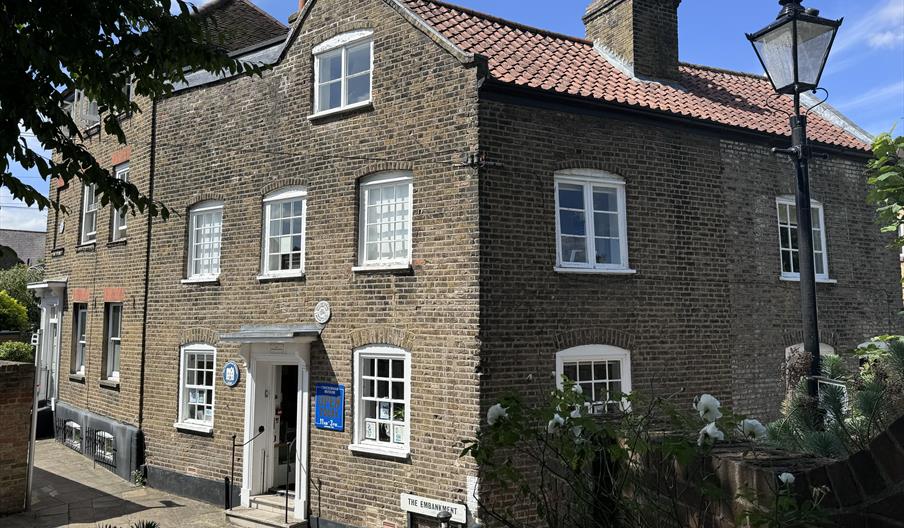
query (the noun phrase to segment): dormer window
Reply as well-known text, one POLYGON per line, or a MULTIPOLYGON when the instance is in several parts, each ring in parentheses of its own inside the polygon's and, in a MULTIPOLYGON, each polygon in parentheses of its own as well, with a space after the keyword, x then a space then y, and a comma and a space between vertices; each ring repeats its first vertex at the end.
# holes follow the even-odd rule
POLYGON ((315 77, 314 116, 364 106, 371 102, 373 55, 372 30, 360 30, 339 35, 313 48, 315 77))

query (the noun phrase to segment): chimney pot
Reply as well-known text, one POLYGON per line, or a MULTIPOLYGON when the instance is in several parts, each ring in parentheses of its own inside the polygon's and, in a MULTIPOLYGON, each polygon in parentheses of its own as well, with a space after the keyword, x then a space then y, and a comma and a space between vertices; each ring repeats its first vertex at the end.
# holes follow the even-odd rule
POLYGON ((681 0, 592 0, 583 17, 587 38, 605 49, 631 68, 634 77, 679 80, 678 63, 678 22, 677 11, 681 0))

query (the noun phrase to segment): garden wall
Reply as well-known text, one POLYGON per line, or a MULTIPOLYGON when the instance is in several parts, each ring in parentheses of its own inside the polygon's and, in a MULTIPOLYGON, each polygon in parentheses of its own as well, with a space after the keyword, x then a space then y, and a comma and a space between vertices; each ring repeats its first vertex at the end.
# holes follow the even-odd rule
POLYGON ((25 509, 26 484, 27 480, 27 461, 31 420, 31 408, 33 401, 34 373, 34 365, 0 360, 0 437, 0 515, 19 512, 25 509))

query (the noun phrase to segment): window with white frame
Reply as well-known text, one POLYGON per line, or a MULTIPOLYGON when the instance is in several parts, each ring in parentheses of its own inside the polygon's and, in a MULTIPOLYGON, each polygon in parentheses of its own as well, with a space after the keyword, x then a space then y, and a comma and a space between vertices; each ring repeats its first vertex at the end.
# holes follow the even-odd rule
POLYGON ((409 448, 410 422, 410 354, 405 350, 395 347, 383 345, 370 345, 355 350, 355 416, 354 443, 350 449, 374 452, 398 456, 406 456, 409 448))
POLYGON ((187 278, 195 280, 214 280, 220 275, 221 236, 222 232, 223 203, 218 201, 206 201, 198 204, 191 209, 189 215, 189 242, 187 278))
POLYGON ((360 185, 360 206, 359 265, 364 267, 407 266, 410 262, 411 251, 412 207, 412 174, 405 172, 387 172, 373 175, 362 179, 360 185))
POLYGON ((556 378, 558 387, 562 389, 565 378, 580 386, 583 394, 595 415, 627 408, 629 402, 623 397, 631 392, 631 377, 630 352, 618 347, 607 345, 583 345, 559 351, 556 356, 556 378))
POLYGON ((313 48, 315 68, 315 94, 314 113, 318 114, 366 105, 371 101, 371 95, 373 60, 373 51, 372 30, 360 30, 339 35, 313 48))
POLYGON ((178 426, 209 431, 213 424, 214 412, 214 392, 216 349, 210 345, 202 344, 191 344, 183 347, 181 353, 181 361, 180 408, 178 426))
POLYGON ((85 362, 87 351, 87 323, 88 313, 87 304, 75 304, 73 308, 74 326, 75 332, 73 336, 73 346, 71 359, 70 372, 77 375, 85 375, 85 362))
POLYGON ((123 305, 119 303, 108 303, 105 308, 106 326, 105 355, 105 377, 110 380, 118 381, 120 377, 120 359, 121 345, 122 313, 123 305))
MULTIPOLYGON (((797 279, 800 275, 799 246, 798 241, 798 222, 796 205, 793 197, 777 197, 778 222, 780 237, 781 269, 781 277, 786 278, 797 279)), ((822 205, 818 202, 811 201, 811 216, 813 239, 813 249, 816 279, 828 279, 828 260, 826 246, 826 237, 824 223, 824 213, 822 205)))
MULTIPOLYGON (((110 237, 112 241, 118 241, 126 238, 127 230, 127 219, 128 207, 124 206, 120 208, 112 211, 112 221, 110 237)), ((124 182, 128 182, 129 176, 129 163, 124 163, 114 168, 115 177, 124 182)))
POLYGON ((555 176, 556 231, 557 237, 557 269, 568 270, 629 271, 624 179, 605 172, 586 169, 559 171, 555 176))
POLYGON ((81 244, 87 244, 96 242, 96 234, 98 203, 96 193, 96 186, 93 184, 86 184, 83 188, 82 221, 81 240, 81 244))
POLYGON ((114 436, 105 431, 95 431, 95 451, 94 456, 96 460, 111 464, 114 462, 115 453, 114 436))
POLYGON ((306 191, 299 187, 292 187, 272 193, 264 198, 264 223, 262 275, 275 277, 284 276, 297 276, 302 274, 304 269, 306 191))
POLYGON ((70 420, 67 420, 64 425, 64 443, 69 447, 78 451, 81 451, 82 439, 82 430, 80 424, 70 420))

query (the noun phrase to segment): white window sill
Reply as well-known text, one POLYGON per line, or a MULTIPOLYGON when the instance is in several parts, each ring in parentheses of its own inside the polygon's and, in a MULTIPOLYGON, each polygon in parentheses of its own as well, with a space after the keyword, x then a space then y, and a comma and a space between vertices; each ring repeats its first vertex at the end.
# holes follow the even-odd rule
POLYGON ((606 269, 584 268, 555 267, 554 271, 558 273, 589 274, 627 275, 632 275, 637 273, 637 271, 633 269, 606 269))
POLYGON ((280 280, 297 279, 305 277, 305 273, 302 271, 297 272, 281 274, 262 274, 256 277, 259 282, 263 282, 280 280))
POLYGON ((351 270, 354 272, 389 271, 411 270, 411 263, 388 263, 386 264, 370 264, 359 266, 353 266, 351 270))
POLYGON ((173 424, 175 429, 185 431, 189 431, 207 434, 211 434, 213 430, 212 426, 199 424, 177 422, 173 424))
POLYGON ((372 100, 368 100, 346 106, 318 112, 316 112, 307 117, 308 120, 315 120, 324 117, 335 115, 350 111, 367 107, 372 107, 372 100))
POLYGON ((360 453, 372 454, 377 455, 401 459, 408 459, 410 453, 408 448, 401 449, 389 448, 375 445, 365 444, 350 444, 348 447, 350 451, 360 453))
MULTIPOLYGON (((790 276, 780 275, 779 280, 789 282, 800 282, 800 276, 790 276)), ((829 284, 837 284, 838 281, 835 279, 826 278, 822 278, 816 277, 816 283, 829 284)))
POLYGON ((219 275, 216 276, 202 277, 192 277, 185 279, 180 280, 181 284, 219 284, 219 275))

